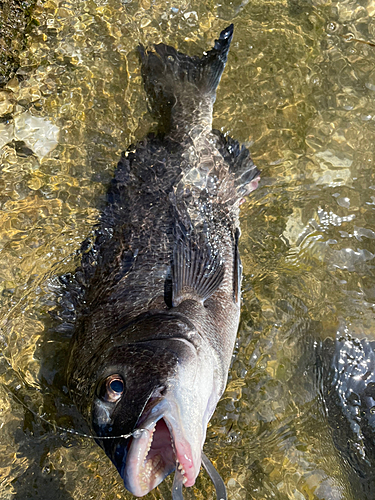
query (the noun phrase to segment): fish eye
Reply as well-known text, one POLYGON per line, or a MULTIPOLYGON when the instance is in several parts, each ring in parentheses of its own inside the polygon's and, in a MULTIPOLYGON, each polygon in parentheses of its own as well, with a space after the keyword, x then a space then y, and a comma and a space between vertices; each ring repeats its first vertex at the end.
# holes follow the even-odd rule
POLYGON ((105 381, 105 391, 103 395, 103 399, 107 402, 117 402, 121 397, 124 391, 125 387, 124 381, 121 376, 117 374, 113 374, 108 377, 105 381))

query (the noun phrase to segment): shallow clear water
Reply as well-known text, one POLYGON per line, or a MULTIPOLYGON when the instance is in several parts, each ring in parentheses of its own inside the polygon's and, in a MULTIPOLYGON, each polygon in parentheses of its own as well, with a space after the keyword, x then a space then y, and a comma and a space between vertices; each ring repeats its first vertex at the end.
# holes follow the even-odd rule
MULTIPOLYGON (((242 208, 241 252, 244 268, 243 314, 227 390, 209 426, 205 450, 225 479, 230 499, 357 499, 355 485, 351 487, 346 464, 334 448, 313 376, 302 364, 314 339, 334 338, 338 329, 346 327, 355 335, 375 340, 374 318, 375 194, 375 47, 365 42, 375 42, 375 1, 322 2, 318 0, 201 2, 197 1, 74 0, 41 2, 33 14, 39 25, 31 31, 17 77, 0 90, 0 223, 1 379, 27 406, 63 427, 86 430, 68 399, 60 390, 68 335, 63 331, 55 333, 48 313, 56 304, 50 285, 55 275, 75 268, 80 243, 90 232, 105 198, 105 191, 121 151, 155 127, 147 110, 136 51, 137 45, 163 41, 189 53, 201 54, 228 23, 235 22, 234 40, 215 104, 214 126, 250 147, 254 161, 262 171, 261 185, 242 208)), ((30 413, 0 385, 0 498, 64 500, 132 498, 124 489, 115 469, 94 442, 54 431, 30 413)), ((212 499, 214 489, 203 471, 192 489, 185 491, 185 498, 212 499)), ((150 498, 170 498, 171 478, 150 494, 150 498)))

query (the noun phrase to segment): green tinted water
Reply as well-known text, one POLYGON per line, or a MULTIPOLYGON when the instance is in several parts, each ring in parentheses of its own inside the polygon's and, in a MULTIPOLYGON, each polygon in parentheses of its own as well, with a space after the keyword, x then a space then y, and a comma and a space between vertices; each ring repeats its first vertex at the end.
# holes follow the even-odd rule
MULTIPOLYGON (((164 41, 187 53, 201 54, 224 27, 234 21, 235 33, 227 66, 221 82, 215 107, 214 126, 249 146, 254 160, 262 172, 262 183, 243 207, 241 250, 244 269, 243 315, 227 391, 217 409, 208 432, 205 449, 225 480, 230 499, 355 499, 343 462, 333 446, 312 375, 300 361, 314 338, 334 337, 339 325, 346 325, 354 334, 374 339, 374 240, 375 47, 364 42, 375 42, 375 2, 371 0, 324 2, 318 0, 201 2, 197 1, 74 0, 39 2, 33 14, 38 25, 29 34, 26 48, 19 54, 20 66, 16 76, 0 92, 0 199, 1 381, 14 389, 27 405, 62 426, 86 430, 68 400, 60 391, 67 341, 66 332, 53 333, 48 311, 56 304, 48 285, 54 275, 73 269, 79 260, 75 253, 97 219, 107 186, 121 151, 155 126, 147 110, 136 51, 136 45, 164 41)), ((62 500, 131 498, 110 462, 92 441, 56 433, 29 413, 0 386, 0 498, 62 500)), ((186 498, 213 499, 213 488, 203 472, 192 489, 184 491, 186 498)), ((150 494, 150 498, 170 498, 171 478, 150 494)))

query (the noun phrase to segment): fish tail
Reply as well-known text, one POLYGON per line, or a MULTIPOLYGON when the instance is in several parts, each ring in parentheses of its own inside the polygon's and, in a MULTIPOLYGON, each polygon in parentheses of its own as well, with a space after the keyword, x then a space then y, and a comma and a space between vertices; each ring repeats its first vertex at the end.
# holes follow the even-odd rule
POLYGON ((166 133, 171 132, 194 134, 194 130, 200 134, 204 128, 212 128, 212 110, 216 97, 216 91, 227 60, 228 53, 233 34, 233 24, 224 29, 221 33, 213 48, 200 58, 183 54, 171 47, 162 43, 154 46, 154 50, 147 50, 141 45, 139 49, 142 65, 142 74, 151 109, 158 120, 162 132, 166 133))

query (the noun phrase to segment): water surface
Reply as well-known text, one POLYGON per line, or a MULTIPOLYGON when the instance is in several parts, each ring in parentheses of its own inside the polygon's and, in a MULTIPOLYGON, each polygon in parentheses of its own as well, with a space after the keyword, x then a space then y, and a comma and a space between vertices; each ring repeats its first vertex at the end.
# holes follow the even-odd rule
MULTIPOLYGON (((20 55, 18 74, 0 90, 0 220, 1 380, 36 412, 63 427, 86 430, 63 390, 63 370, 69 334, 62 328, 56 333, 48 311, 56 307, 53 276, 73 270, 79 261, 76 251, 95 223, 105 198, 105 191, 121 151, 156 127, 147 109, 136 50, 138 44, 166 42, 184 52, 201 54, 227 24, 235 23, 234 39, 215 105, 214 126, 248 146, 262 174, 261 185, 242 208, 243 314, 227 390, 209 426, 205 450, 226 481, 230 500, 297 499, 358 499, 355 482, 348 474, 348 467, 334 447, 313 373, 304 364, 315 341, 335 337, 337 331, 345 328, 357 337, 375 340, 374 320, 375 192, 374 163, 375 121, 375 4, 373 0, 323 2, 318 0, 260 1, 223 1, 49 0, 39 3, 33 12, 34 26, 20 55)), ((60 500, 133 498, 124 489, 116 471, 99 447, 89 440, 55 431, 30 413, 0 385, 0 497, 5 500, 45 499, 60 500)), ((213 499, 213 488, 203 471, 193 488, 185 491, 186 498, 213 499)), ((149 495, 151 499, 170 498, 171 478, 149 495)))

